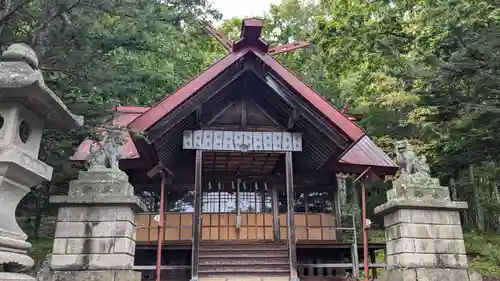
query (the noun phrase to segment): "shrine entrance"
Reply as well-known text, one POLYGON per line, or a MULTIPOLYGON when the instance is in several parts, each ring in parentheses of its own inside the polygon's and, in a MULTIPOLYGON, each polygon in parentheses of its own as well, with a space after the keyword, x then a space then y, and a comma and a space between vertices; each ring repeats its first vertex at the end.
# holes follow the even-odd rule
POLYGON ((244 181, 238 179, 229 183, 223 183, 219 182, 215 183, 210 182, 204 188, 202 199, 203 204, 202 211, 202 240, 273 240, 273 223, 271 193, 267 188, 267 183, 262 184, 258 182, 244 181))
POLYGON ((274 241, 273 213, 272 192, 270 185, 266 180, 266 176, 272 172, 280 155, 276 153, 206 152, 203 158, 203 168, 202 205, 201 241, 208 241, 242 241, 249 240, 274 241))

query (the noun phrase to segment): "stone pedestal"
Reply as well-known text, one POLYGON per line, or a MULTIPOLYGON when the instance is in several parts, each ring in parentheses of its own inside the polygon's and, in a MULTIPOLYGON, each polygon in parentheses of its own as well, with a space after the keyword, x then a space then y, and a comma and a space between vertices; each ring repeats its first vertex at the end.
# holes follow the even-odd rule
POLYGON ((388 202, 376 208, 374 212, 384 216, 384 221, 386 241, 387 280, 394 281, 480 281, 482 276, 468 270, 468 266, 459 214, 459 210, 467 208, 467 202, 454 202, 450 200, 448 189, 440 186, 437 180, 433 179, 431 184, 420 185, 408 176, 403 175, 394 182, 394 188, 387 192, 388 202))
POLYGON ((134 196, 133 187, 129 184, 127 174, 117 169, 100 169, 80 173, 79 178, 70 183, 68 196, 53 196, 50 202, 61 205, 58 213, 52 259, 50 265, 54 275, 52 280, 63 281, 93 280, 98 281, 140 281, 141 277, 140 273, 132 271, 134 263, 135 245, 135 213, 145 209, 138 198, 134 196))

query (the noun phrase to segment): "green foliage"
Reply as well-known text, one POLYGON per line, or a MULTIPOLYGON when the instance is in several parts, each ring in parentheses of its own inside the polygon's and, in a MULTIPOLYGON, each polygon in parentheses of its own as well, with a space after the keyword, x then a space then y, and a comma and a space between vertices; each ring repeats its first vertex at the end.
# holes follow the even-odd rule
POLYGON ((479 233, 475 231, 471 231, 464 234, 466 245, 466 249, 468 254, 473 257, 471 267, 481 273, 487 276, 495 276, 500 277, 500 235, 493 233, 479 233))

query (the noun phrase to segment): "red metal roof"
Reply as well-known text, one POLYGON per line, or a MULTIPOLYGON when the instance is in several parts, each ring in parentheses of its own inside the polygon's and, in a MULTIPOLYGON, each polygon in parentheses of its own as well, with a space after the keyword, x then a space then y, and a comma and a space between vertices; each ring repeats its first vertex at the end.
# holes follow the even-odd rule
POLYGON ((310 103, 320 112, 353 141, 359 140, 365 134, 361 129, 347 117, 293 74, 272 57, 268 54, 252 48, 249 48, 235 53, 231 53, 208 69, 200 75, 196 77, 167 97, 130 123, 129 126, 132 130, 140 131, 144 131, 148 129, 159 120, 185 101, 224 70, 248 53, 253 53, 258 57, 294 90, 306 100, 310 103))
POLYGON ((262 61, 270 67, 273 71, 301 96, 310 103, 328 119, 333 123, 331 124, 337 127, 353 140, 356 141, 365 135, 364 131, 359 127, 324 98, 313 90, 309 85, 302 81, 290 71, 267 53, 258 52, 254 52, 262 61))
MULTIPOLYGON (((145 112, 150 109, 150 107, 130 106, 117 106, 115 109, 118 113, 114 121, 115 124, 121 126, 126 126, 139 116, 145 112)), ((121 155, 121 159, 136 159, 140 157, 137 149, 129 133, 125 132, 125 143, 123 147, 121 155)), ((92 140, 85 140, 78 146, 73 156, 70 157, 70 160, 77 161, 85 161, 89 154, 89 147, 96 142, 92 140)))
POLYGON ((179 88, 170 95, 166 97, 161 101, 154 105, 147 111, 141 115, 128 125, 129 128, 136 131, 142 132, 148 129, 164 116, 195 94, 195 93, 225 70, 239 59, 249 52, 249 49, 243 49, 241 51, 230 53, 225 57, 214 64, 201 74, 197 76, 179 88))
POLYGON ((188 99, 230 66, 249 53, 253 53, 276 74, 281 79, 326 117, 337 128, 350 138, 350 140, 356 142, 365 134, 358 126, 302 81, 267 53, 268 49, 268 45, 261 37, 263 21, 259 19, 252 18, 243 20, 241 32, 240 40, 233 45, 233 51, 210 67, 198 76, 194 78, 148 110, 129 124, 130 128, 137 131, 145 131, 170 112, 188 99))
POLYGON ((378 174, 390 175, 396 173, 399 167, 390 159, 388 155, 379 148, 368 136, 365 136, 355 144, 351 149, 347 151, 344 155, 334 166, 339 166, 343 168, 349 168, 349 166, 356 166, 361 168, 365 168, 372 167, 373 171, 378 174))

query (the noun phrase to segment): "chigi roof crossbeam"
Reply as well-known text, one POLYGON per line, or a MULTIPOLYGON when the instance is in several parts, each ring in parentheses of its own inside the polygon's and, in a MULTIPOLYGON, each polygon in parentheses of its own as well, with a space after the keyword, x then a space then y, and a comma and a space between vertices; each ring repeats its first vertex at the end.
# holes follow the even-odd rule
POLYGON ((271 55, 275 55, 292 51, 309 46, 310 46, 310 43, 305 41, 300 41, 288 44, 285 44, 270 48, 268 43, 261 37, 263 25, 263 21, 255 18, 248 19, 244 19, 242 25, 240 39, 234 42, 218 31, 211 25, 200 22, 205 30, 215 38, 230 52, 236 52, 246 47, 253 47, 271 55))

